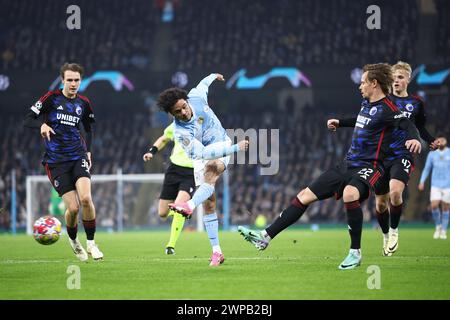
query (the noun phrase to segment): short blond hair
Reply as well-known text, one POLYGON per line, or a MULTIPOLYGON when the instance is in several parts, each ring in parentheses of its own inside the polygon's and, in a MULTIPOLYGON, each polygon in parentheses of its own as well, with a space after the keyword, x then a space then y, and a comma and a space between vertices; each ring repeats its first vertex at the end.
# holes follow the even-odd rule
POLYGON ((394 72, 398 70, 401 70, 406 71, 410 77, 412 73, 412 69, 410 65, 410 64, 407 63, 402 61, 398 61, 395 65, 392 66, 392 72, 394 72))

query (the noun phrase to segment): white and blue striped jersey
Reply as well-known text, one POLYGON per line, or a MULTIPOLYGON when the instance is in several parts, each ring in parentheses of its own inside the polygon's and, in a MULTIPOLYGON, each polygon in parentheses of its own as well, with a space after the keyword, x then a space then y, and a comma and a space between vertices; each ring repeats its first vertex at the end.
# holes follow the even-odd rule
POLYGON ((427 178, 432 170, 431 183, 431 187, 443 189, 447 189, 450 188, 450 148, 446 148, 443 150, 437 150, 429 153, 427 157, 426 163, 421 176, 420 183, 424 183, 427 178))
POLYGON ((223 142, 229 140, 225 130, 220 121, 209 106, 207 101, 208 89, 212 82, 217 79, 217 74, 214 73, 201 80, 199 84, 188 93, 188 103, 192 110, 192 118, 187 122, 176 119, 174 119, 175 128, 174 133, 175 137, 179 142, 190 158, 195 159, 203 159, 202 153, 203 147, 219 142, 223 142))

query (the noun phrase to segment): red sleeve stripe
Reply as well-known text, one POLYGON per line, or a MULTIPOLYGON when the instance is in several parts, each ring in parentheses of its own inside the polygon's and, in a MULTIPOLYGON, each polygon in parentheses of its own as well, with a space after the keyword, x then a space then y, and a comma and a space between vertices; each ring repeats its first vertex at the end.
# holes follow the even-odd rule
POLYGON ((376 154, 375 157, 374 166, 376 169, 377 165, 378 159, 384 137, 384 134, 386 129, 385 127, 381 133, 377 148, 376 154))
POLYGON ((411 95, 413 98, 421 102, 423 102, 422 98, 420 96, 416 95, 411 95))
POLYGON ((91 103, 89 99, 88 98, 88 97, 82 95, 78 95, 78 97, 86 102, 90 105, 91 103))
POLYGON ((393 102, 386 98, 385 97, 384 101, 393 112, 398 112, 399 110, 395 105, 393 102))
POLYGON ((42 101, 40 102, 45 102, 51 95, 59 93, 58 92, 58 90, 52 90, 54 91, 50 91, 48 92, 38 100, 42 101))

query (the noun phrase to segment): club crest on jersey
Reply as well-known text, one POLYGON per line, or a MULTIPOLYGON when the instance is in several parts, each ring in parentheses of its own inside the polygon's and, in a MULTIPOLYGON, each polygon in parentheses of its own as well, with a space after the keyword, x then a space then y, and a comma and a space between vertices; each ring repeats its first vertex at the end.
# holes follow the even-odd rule
POLYGON ((75 111, 77 115, 81 115, 82 111, 81 107, 79 106, 77 106, 75 111))
POLYGON ((372 107, 369 112, 370 115, 372 116, 376 114, 378 110, 377 107, 372 107))
POLYGON ((185 136, 181 138, 181 142, 185 147, 189 146, 190 142, 190 141, 189 137, 185 136))
POLYGON ((199 117, 198 122, 201 126, 202 123, 203 125, 204 119, 203 117, 199 117))
POLYGON ((407 111, 412 112, 414 108, 412 104, 408 103, 405 107, 407 111))

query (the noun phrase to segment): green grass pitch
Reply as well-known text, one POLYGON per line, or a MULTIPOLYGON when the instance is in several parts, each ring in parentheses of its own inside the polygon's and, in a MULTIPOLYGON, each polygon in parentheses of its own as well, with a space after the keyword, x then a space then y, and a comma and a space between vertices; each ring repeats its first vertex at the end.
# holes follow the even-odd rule
MULTIPOLYGON (((96 240, 105 255, 105 261, 80 263, 71 252, 66 235, 52 246, 39 245, 29 236, 0 234, 0 299, 201 299, 236 300, 271 299, 293 300, 302 299, 450 299, 450 240, 432 240, 433 229, 400 229, 399 249, 393 257, 381 257, 382 238, 379 231, 366 228, 363 233, 363 259, 361 267, 353 270, 338 271, 338 266, 348 252, 349 236, 344 228, 315 231, 296 229, 285 231, 276 238, 265 251, 259 252, 236 232, 221 232, 221 245, 225 255, 225 263, 217 268, 209 267, 210 247, 206 233, 185 232, 181 235, 174 256, 166 256, 163 249, 170 233, 161 231, 145 232, 128 232, 120 234, 97 233, 96 240), (67 283, 73 280, 72 265, 79 266, 80 274, 80 289, 69 289, 67 283), (369 289, 370 284, 375 285, 378 274, 380 288, 369 289), (380 274, 371 272, 370 266, 377 266, 380 274)), ((79 235, 85 245, 84 232, 79 235)))

